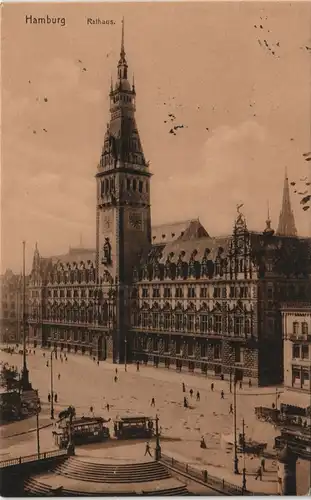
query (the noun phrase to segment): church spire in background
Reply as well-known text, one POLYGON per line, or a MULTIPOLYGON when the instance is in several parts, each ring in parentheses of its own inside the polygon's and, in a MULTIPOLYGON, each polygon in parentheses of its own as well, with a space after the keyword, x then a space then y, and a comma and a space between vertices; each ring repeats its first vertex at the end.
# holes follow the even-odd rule
POLYGON ((283 197, 281 210, 279 218, 279 222, 277 232, 277 234, 285 236, 297 236, 297 230, 295 224, 294 215, 291 207, 289 187, 288 177, 287 173, 287 169, 285 169, 285 175, 283 191, 283 197))

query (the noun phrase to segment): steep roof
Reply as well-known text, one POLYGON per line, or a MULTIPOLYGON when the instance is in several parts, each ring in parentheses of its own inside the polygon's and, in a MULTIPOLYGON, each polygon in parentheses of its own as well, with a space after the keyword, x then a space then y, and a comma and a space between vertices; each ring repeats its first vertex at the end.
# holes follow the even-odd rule
POLYGON ((189 239, 197 238, 203 236, 208 236, 208 234, 198 219, 190 219, 188 220, 152 226, 152 244, 166 244, 176 240, 180 238, 189 239))
POLYGON ((62 255, 56 256, 51 257, 53 265, 59 262, 67 263, 71 263, 75 262, 80 263, 81 261, 86 262, 89 260, 93 262, 95 262, 96 254, 96 250, 94 249, 80 248, 69 248, 69 249, 68 253, 62 255))
POLYGON ((197 251, 196 258, 199 261, 203 259, 206 248, 210 250, 209 258, 213 260, 216 258, 218 251, 219 247, 223 247, 224 253, 227 253, 232 236, 222 236, 213 238, 209 237, 195 238, 185 241, 182 239, 178 239, 166 245, 163 250, 162 253, 161 263, 165 263, 167 258, 170 253, 175 253, 172 257, 171 262, 177 263, 180 252, 185 251, 184 260, 189 261, 192 254, 195 250, 197 251))

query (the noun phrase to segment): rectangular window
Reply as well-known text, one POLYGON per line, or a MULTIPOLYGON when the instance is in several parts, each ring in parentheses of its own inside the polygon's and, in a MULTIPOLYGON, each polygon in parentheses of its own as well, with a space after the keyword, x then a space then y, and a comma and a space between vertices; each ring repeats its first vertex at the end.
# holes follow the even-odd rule
POLYGON ((192 314, 188 314, 187 317, 187 331, 190 332, 194 331, 194 315, 192 314))
POLYGON ((131 182, 129 178, 127 178, 126 181, 127 190, 130 190, 131 188, 131 182))
POLYGON ((149 297, 149 292, 148 288, 142 288, 142 297, 145 298, 149 297))
POLYGON ((81 290, 81 297, 84 298, 86 297, 86 291, 83 287, 81 290))
POLYGON ((74 296, 75 298, 79 297, 79 295, 78 290, 74 290, 74 296))
POLYGON ((214 291, 213 296, 215 298, 220 298, 221 296, 221 288, 219 287, 214 287, 214 291))
POLYGON ((143 312, 142 315, 142 326, 144 327, 148 327, 148 314, 147 312, 143 312))
POLYGON ((292 352, 293 358, 300 358, 300 345, 296 344, 294 344, 292 348, 292 352))
POLYGON ((299 323, 295 321, 294 323, 293 321, 293 332, 294 334, 298 334, 299 332, 299 323))
POLYGON ((170 318, 170 314, 168 313, 164 313, 164 328, 167 330, 169 330, 171 326, 170 318))
POLYGON ((216 315, 214 321, 214 331, 217 333, 221 333, 222 329, 222 319, 220 315, 216 315))
POLYGON ((159 314, 157 313, 152 313, 152 326, 154 329, 158 329, 159 327, 159 314))
POLYGON ((267 292, 268 300, 272 300, 273 298, 273 287, 270 287, 269 285, 267 292))
POLYGON ((153 298, 160 298, 160 289, 158 288, 153 288, 153 298))
POLYGON ((169 339, 166 335, 163 340, 164 347, 164 351, 165 353, 169 352, 169 339))
POLYGON ((221 359, 221 345, 219 344, 215 344, 214 347, 214 359, 221 359))
POLYGON ((202 343, 201 346, 201 356, 202 358, 206 358, 207 356, 207 345, 206 343, 202 343))
POLYGON ((139 192, 142 193, 143 189, 143 182, 141 181, 139 181, 139 192))
POLYGON ((192 341, 189 341, 188 346, 188 354, 189 356, 193 356, 194 352, 194 348, 193 343, 192 341))
POLYGON ((195 298, 196 294, 195 292, 195 288, 193 287, 189 287, 188 290, 188 298, 195 298))
POLYGON ((182 330, 183 325, 183 321, 182 314, 176 314, 175 320, 176 322, 176 330, 182 330))
POLYGON ((235 288, 234 286, 230 286, 230 298, 235 298, 235 288))
POLYGON ((164 290, 164 298, 170 298, 171 296, 171 289, 169 287, 165 287, 164 290))
POLYGON ((203 298, 207 298, 207 289, 206 287, 202 287, 200 290, 200 297, 203 298))
POLYGON ((227 296, 227 291, 226 287, 222 287, 222 298, 226 298, 227 296))
POLYGON ((53 290, 53 295, 54 299, 56 297, 58 297, 58 290, 53 290))
POLYGON ((182 298, 183 296, 183 289, 182 287, 178 287, 176 288, 175 297, 178 298, 182 298))
POLYGON ((208 315, 206 314, 202 314, 200 318, 200 331, 205 333, 208 332, 208 315))
POLYGON ((309 345, 302 345, 302 359, 309 359, 309 345))

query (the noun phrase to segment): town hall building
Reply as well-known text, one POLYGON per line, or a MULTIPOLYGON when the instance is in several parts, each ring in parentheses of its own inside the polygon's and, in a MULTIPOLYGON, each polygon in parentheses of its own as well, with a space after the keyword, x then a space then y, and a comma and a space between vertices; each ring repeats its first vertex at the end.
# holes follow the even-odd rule
POLYGON ((36 245, 29 285, 29 342, 34 345, 87 355, 102 360, 109 359, 116 363, 125 363, 137 360, 172 369, 196 371, 229 379, 234 371, 238 378, 262 385, 280 383, 283 377, 283 349, 281 304, 286 301, 305 300, 310 296, 310 240, 298 237, 291 205, 287 174, 284 181, 283 198, 278 230, 274 233, 269 216, 261 233, 251 231, 239 206, 231 235, 219 237, 210 235, 198 219, 152 227, 150 203, 151 172, 144 154, 135 118, 136 100, 136 85, 130 83, 124 44, 124 26, 122 26, 122 41, 116 81, 110 88, 110 116, 95 178, 97 187, 95 249, 73 248, 65 256, 42 258, 36 245))

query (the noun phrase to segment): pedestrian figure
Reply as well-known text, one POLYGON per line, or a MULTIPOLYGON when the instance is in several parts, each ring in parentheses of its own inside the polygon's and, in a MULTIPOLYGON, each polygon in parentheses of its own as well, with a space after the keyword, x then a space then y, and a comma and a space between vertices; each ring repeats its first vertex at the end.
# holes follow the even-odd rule
POLYGON ((262 469, 260 466, 257 470, 255 479, 256 481, 259 477, 261 482, 262 480, 262 469))
POLYGON ((35 349, 33 352, 34 356, 35 354, 35 349))
POLYGON ((97 366, 99 366, 99 359, 97 362, 97 366))
POLYGON ((240 381, 239 383, 239 387, 241 390, 243 386, 242 385, 242 381, 240 381))
POLYGON ((49 367, 49 361, 47 361, 46 366, 49 367))
POLYGON ((90 409, 90 413, 93 413, 93 406, 91 406, 90 409))
POLYGON ((229 414, 233 414, 233 407, 232 402, 230 405, 229 414))
POLYGON ((58 380, 60 380, 61 376, 59 372, 58 376, 58 380))
POLYGON ((63 364, 63 357, 61 357, 61 361, 63 364))
POLYGON ((155 399, 156 398, 152 397, 151 404, 151 406, 155 407, 155 399))
POLYGON ((222 389, 221 394, 221 399, 224 399, 224 392, 222 389))
POLYGON ((57 393, 55 393, 54 400, 56 404, 57 402, 57 393))
POLYGON ((136 366, 137 371, 139 371, 140 367, 140 365, 139 361, 137 361, 136 366))
POLYGON ((191 388, 189 392, 190 394, 191 399, 193 396, 193 391, 191 388))
POLYGON ((43 357, 45 357, 45 353, 43 353, 43 357))
POLYGON ((115 372, 117 376, 118 373, 118 369, 116 367, 115 372))
POLYGON ((183 381, 182 386, 182 390, 185 394, 186 391, 185 384, 183 381))
POLYGON ((272 403, 272 408, 275 409, 275 405, 276 404, 272 403))
POLYGON ((118 378, 116 375, 114 378, 115 383, 116 381, 117 383, 118 378))
POLYGON ((266 458, 262 457, 261 462, 261 467, 263 472, 265 472, 265 459, 266 458))
POLYGON ((93 357, 93 361, 95 362, 95 357, 93 357))
POLYGON ((186 397, 184 397, 184 408, 188 408, 188 401, 186 397))
POLYGON ((224 378, 224 374, 221 374, 221 379, 223 382, 224 378))
POLYGON ((199 401, 200 401, 200 393, 201 392, 197 391, 196 396, 196 400, 199 401))
POLYGON ((249 384, 249 388, 251 388, 252 387, 252 383, 250 378, 248 384, 249 384))
POLYGON ((203 435, 201 438, 200 445, 200 446, 202 449, 206 449, 207 448, 206 443, 203 435))
POLYGON ((152 455, 150 451, 150 446, 149 442, 146 443, 145 454, 144 453, 145 457, 148 453, 150 457, 151 455, 152 457, 152 455))
POLYGON ((214 383, 212 383, 211 386, 211 390, 213 393, 214 389, 214 383))
POLYGON ((110 406, 108 402, 106 406, 108 413, 110 409, 110 406))
POLYGON ((51 396, 49 392, 48 397, 48 401, 50 404, 51 398, 51 396))

